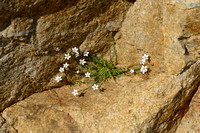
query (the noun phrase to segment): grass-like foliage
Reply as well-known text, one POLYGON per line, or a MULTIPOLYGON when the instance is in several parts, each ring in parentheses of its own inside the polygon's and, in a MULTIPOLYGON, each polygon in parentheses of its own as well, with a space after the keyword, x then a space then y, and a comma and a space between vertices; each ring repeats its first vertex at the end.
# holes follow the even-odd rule
MULTIPOLYGON (((74 89, 72 93, 74 96, 80 94, 80 92, 84 92, 88 89, 92 87, 94 91, 95 90, 98 90, 99 87, 101 87, 102 83, 110 79, 112 79, 119 85, 116 80, 116 78, 120 76, 131 75, 135 74, 137 73, 135 72, 140 70, 143 74, 148 71, 148 69, 145 63, 146 60, 149 61, 148 55, 144 54, 143 58, 140 63, 128 66, 122 68, 118 68, 116 65, 116 61, 113 61, 117 59, 117 53, 115 47, 115 42, 114 40, 113 49, 113 53, 109 61, 106 60, 101 57, 89 56, 89 52, 85 51, 84 53, 79 52, 77 47, 72 48, 72 52, 67 54, 65 54, 65 59, 69 60, 58 70, 63 73, 66 69, 68 73, 71 73, 77 75, 72 78, 68 79, 68 83, 70 81, 74 83, 90 83, 91 85, 84 89, 78 90, 74 89), (140 68, 131 68, 134 66, 139 66, 137 65, 142 65, 142 67, 140 68)), ((58 76, 57 75, 56 80, 58 82, 62 80, 62 76, 58 76)))
POLYGON ((117 76, 118 76, 126 72, 127 70, 121 68, 117 68, 113 62, 111 61, 109 62, 100 57, 91 57, 91 62, 93 63, 89 63, 89 64, 85 66, 91 70, 91 77, 94 77, 95 79, 95 83, 101 83, 108 80, 109 79, 114 79, 116 81, 117 76))

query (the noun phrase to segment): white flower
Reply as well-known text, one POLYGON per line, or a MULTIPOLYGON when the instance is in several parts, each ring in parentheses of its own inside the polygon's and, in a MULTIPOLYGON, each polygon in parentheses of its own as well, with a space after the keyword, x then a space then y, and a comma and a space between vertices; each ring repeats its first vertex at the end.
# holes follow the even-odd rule
POLYGON ((79 71, 79 70, 77 70, 76 72, 78 75, 79 71))
POLYGON ((88 71, 86 74, 85 72, 85 77, 89 77, 88 78, 90 77, 90 73, 88 71))
POLYGON ((59 71, 62 72, 64 71, 64 68, 62 67, 60 67, 59 71))
POLYGON ((78 95, 78 90, 74 89, 75 90, 71 93, 75 96, 78 95))
POLYGON ((69 60, 71 57, 69 53, 67 54, 65 54, 65 59, 69 60))
POLYGON ((77 53, 76 51, 75 56, 78 57, 79 55, 78 51, 77 53))
POLYGON ((88 56, 89 52, 85 51, 83 56, 88 56))
POLYGON ((57 46, 56 51, 60 51, 60 48, 58 47, 57 46))
POLYGON ((145 60, 144 58, 143 58, 140 63, 141 64, 143 64, 144 66, 145 60))
POLYGON ((72 51, 75 53, 78 53, 78 48, 74 47, 73 49, 72 47, 72 51))
POLYGON ((98 89, 98 85, 95 84, 92 86, 93 90, 97 90, 98 89))
POLYGON ((63 64, 63 67, 66 68, 70 65, 66 62, 67 63, 63 64))
POLYGON ((55 80, 58 82, 62 80, 62 77, 60 76, 56 76, 55 80))
POLYGON ((143 74, 148 71, 148 70, 147 66, 142 66, 140 70, 143 74))
POLYGON ((85 59, 80 59, 80 64, 83 65, 86 63, 85 59))
POLYGON ((149 56, 146 54, 143 55, 145 56, 141 57, 145 60, 149 60, 148 59, 149 56))
POLYGON ((134 69, 130 69, 130 73, 134 73, 134 69))

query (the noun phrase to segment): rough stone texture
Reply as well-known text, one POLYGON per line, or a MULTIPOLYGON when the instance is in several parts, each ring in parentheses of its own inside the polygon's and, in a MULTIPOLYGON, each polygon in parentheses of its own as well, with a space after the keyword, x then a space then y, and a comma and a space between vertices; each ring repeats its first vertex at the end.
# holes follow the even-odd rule
MULTIPOLYGON (((182 75, 188 71, 193 64, 198 64, 200 56, 200 34, 199 30, 200 22, 200 1, 198 0, 193 1, 187 0, 172 0, 159 0, 155 1, 141 0, 137 0, 135 4, 130 8, 122 25, 122 27, 115 37, 117 44, 118 58, 118 62, 122 64, 130 64, 138 62, 138 59, 141 59, 141 54, 146 53, 150 55, 152 63, 155 65, 151 67, 151 71, 149 77, 162 73, 179 76, 183 79, 182 75)), ((156 121, 151 120, 155 123, 147 130, 145 129, 141 131, 148 132, 152 131, 155 132, 175 132, 178 126, 183 115, 187 112, 188 104, 190 100, 195 92, 200 81, 199 80, 200 71, 198 67, 197 71, 197 76, 194 81, 198 84, 191 83, 189 88, 188 86, 188 92, 183 92, 187 90, 181 89, 179 95, 177 92, 177 96, 181 99, 177 100, 174 96, 174 101, 168 106, 173 106, 174 110, 172 111, 168 108, 167 114, 164 113, 165 108, 161 109, 159 113, 160 117, 156 121), (194 88, 191 86, 195 86, 194 88), (182 99, 183 101, 179 100, 182 99)), ((186 82, 193 79, 188 77, 185 78, 186 82)), ((183 81, 185 80, 181 81, 182 87, 186 85, 183 81)), ((151 83, 153 84, 160 81, 155 80, 151 83)))
POLYGON ((197 91, 192 99, 192 100, 189 106, 189 110, 188 111, 181 121, 181 122, 178 128, 177 129, 177 133, 199 133, 200 131, 200 86, 197 91))
MULTIPOLYGON (((138 0, 129 10, 126 16, 126 18, 120 30, 117 34, 116 38, 117 42, 119 57, 118 56, 119 63, 130 64, 137 62, 141 59, 141 54, 146 53, 150 55, 155 67, 154 71, 159 72, 167 72, 173 74, 177 74, 181 73, 189 68, 192 64, 196 62, 199 57, 200 50, 199 39, 199 30, 200 22, 199 7, 193 7, 180 3, 176 0, 172 2, 169 0, 161 1, 163 0, 149 1, 146 0, 142 1, 138 0), (130 60, 134 60, 131 63, 130 60)), ((197 0, 195 4, 199 4, 197 0)))
POLYGON ((79 47, 82 43, 82 50, 85 49, 93 53, 97 52, 104 53, 110 46, 112 42, 112 37, 120 27, 126 12, 132 4, 131 2, 119 0, 114 0, 110 1, 106 0, 96 1, 92 0, 88 1, 82 0, 27 0, 21 1, 11 0, 4 0, 0 2, 0 111, 14 103, 36 92, 38 92, 55 87, 60 86, 67 83, 56 84, 53 79, 58 72, 58 69, 64 60, 64 53, 70 48, 75 46, 79 47))
MULTIPOLYGON (((36 19, 18 17, 12 20, 10 25, 1 32, 4 52, 7 46, 9 54, 2 56, 0 61, 5 61, 4 65, 8 65, 2 70, 9 68, 9 62, 14 62, 16 66, 10 73, 3 73, 1 85, 6 88, 11 86, 15 88, 20 87, 14 82, 22 81, 28 84, 26 85, 19 82, 22 86, 19 90, 15 89, 0 92, 6 96, 1 100, 13 99, 13 101, 5 104, 1 107, 5 107, 13 102, 23 98, 35 92, 54 87, 55 83, 51 80, 58 71, 54 71, 59 68, 59 64, 63 61, 62 57, 65 50, 72 46, 76 46, 83 50, 89 50, 93 53, 101 51, 99 55, 103 55, 107 59, 111 52, 112 35, 115 35, 116 47, 118 54, 117 62, 119 66, 136 63, 141 59, 141 55, 145 53, 149 55, 153 65, 149 66, 151 71, 144 75, 140 74, 129 77, 123 77, 118 79, 119 83, 124 85, 123 87, 116 85, 113 81, 109 81, 103 84, 104 91, 94 91, 90 90, 82 97, 73 97, 71 93, 74 89, 85 88, 88 85, 69 85, 33 95, 28 98, 13 105, 2 112, 1 125, 0 131, 5 132, 65 132, 132 132, 153 133, 162 132, 171 133, 175 132, 187 112, 189 108, 189 104, 200 84, 200 14, 200 0, 137 0, 131 7, 129 2, 121 1, 116 1, 110 2, 108 1, 96 2, 94 11, 98 10, 99 15, 96 16, 81 5, 83 5, 84 1, 78 1, 60 10, 41 15, 36 19), (19 65, 22 59, 27 60, 30 56, 14 60, 9 59, 13 56, 20 57, 14 50, 20 50, 26 53, 27 48, 24 49, 20 47, 34 47, 33 52, 27 52, 27 54, 33 54, 35 65, 28 63, 31 67, 26 67, 27 72, 32 76, 31 82, 22 80, 24 77, 23 67, 19 65), (29 29, 32 23, 36 24, 34 32, 30 36, 27 32, 19 32, 20 35, 23 33, 24 36, 13 36, 13 32, 17 29, 29 29), (17 70, 21 71, 22 76, 19 75, 18 80, 14 77, 10 79, 13 83, 4 83, 14 71, 19 72, 17 70), (108 4, 106 9, 95 7, 104 2, 108 4), (85 20, 81 14, 90 16, 90 12, 93 19, 85 20), (5 41, 8 41, 10 45, 5 46, 5 41), (9 52, 11 45, 13 48, 13 52, 9 52), (14 45, 12 45, 19 41, 23 43, 14 45), (77 15, 75 13, 80 11, 84 11, 77 15), (83 22, 89 22, 82 27, 83 22), (29 43, 22 42, 25 40, 26 42, 29 37, 29 43), (22 23, 27 26, 16 25, 22 23), (56 51, 57 46, 61 51, 56 51), (127 15, 123 18, 123 12, 127 15), (124 5, 123 9, 120 5, 124 5), (119 33, 115 34, 119 29, 119 33)), ((187 130, 181 125, 177 132, 187 130)), ((18 11, 22 11, 22 6, 18 11)), ((194 130, 198 133, 198 128, 194 130)))
POLYGON ((84 89, 87 85, 78 85, 66 86, 36 94, 35 94, 24 100, 4 110, 2 116, 6 121, 5 128, 11 130, 15 130, 21 133, 32 132, 66 132, 74 130, 74 131, 89 132, 165 132, 174 132, 185 112, 193 93, 197 85, 196 79, 200 77, 197 73, 200 69, 199 61, 198 64, 194 64, 187 72, 177 77, 164 74, 159 74, 148 79, 143 79, 138 76, 127 77, 123 77, 117 80, 120 84, 124 85, 123 87, 116 85, 112 80, 103 85, 104 92, 88 90, 84 97, 74 97, 71 92, 75 89, 84 89), (187 80, 188 77, 191 80, 187 80), (69 121, 73 124, 68 123, 69 121), (158 82, 153 82, 155 80, 158 82))

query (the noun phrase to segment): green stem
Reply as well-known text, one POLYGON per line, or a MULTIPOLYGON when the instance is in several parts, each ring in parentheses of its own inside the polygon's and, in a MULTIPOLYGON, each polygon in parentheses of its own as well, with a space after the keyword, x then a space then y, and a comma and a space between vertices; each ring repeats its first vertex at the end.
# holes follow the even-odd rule
POLYGON ((113 36, 113 43, 114 41, 113 46, 113 55, 110 61, 113 65, 114 63, 114 57, 118 58, 116 56, 116 51, 115 44, 116 44, 113 36))
POLYGON ((71 82, 78 83, 95 83, 93 82, 85 82, 78 80, 74 80, 71 82))
POLYGON ((82 90, 79 90, 79 92, 82 92, 88 89, 93 86, 96 82, 92 82, 94 83, 92 84, 88 87, 82 90))

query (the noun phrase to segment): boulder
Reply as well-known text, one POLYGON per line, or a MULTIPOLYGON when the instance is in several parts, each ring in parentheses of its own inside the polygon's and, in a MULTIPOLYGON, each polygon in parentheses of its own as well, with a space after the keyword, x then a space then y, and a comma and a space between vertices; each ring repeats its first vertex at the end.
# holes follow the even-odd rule
POLYGON ((105 53, 113 43, 112 38, 113 36, 119 29, 126 13, 128 9, 132 4, 131 2, 120 0, 114 0, 110 1, 106 0, 96 1, 74 0, 73 1, 65 0, 37 0, 33 1, 31 0, 17 1, 3 0, 0 4, 0 28, 1 26, 0 33, 0 112, 10 105, 31 95, 32 94, 57 87, 69 83, 63 83, 57 84, 54 80, 59 68, 64 60, 64 53, 74 46, 79 47, 81 44, 81 50, 87 50, 92 53, 105 54, 105 53))
POLYGON ((179 127, 178 127, 176 132, 179 133, 187 132, 196 133, 200 132, 200 124, 199 126, 200 116, 199 118, 200 114, 200 86, 192 99, 190 103, 189 108, 187 112, 182 119, 180 124, 179 127))
MULTIPOLYGON (((18 18, 12 19, 11 23, 8 27, 1 31, 3 48, 5 55, 6 48, 10 46, 7 50, 10 53, 1 57, 1 61, 8 67, 2 67, 2 79, 0 84, 3 88, 0 93, 3 98, 1 98, 2 114, 0 118, 0 131, 5 132, 19 132, 21 133, 32 132, 118 132, 151 133, 164 132, 168 133, 185 131, 189 130, 197 132, 200 127, 184 126, 184 121, 190 121, 191 124, 193 119, 183 117, 190 113, 190 103, 200 84, 200 30, 199 0, 155 0, 119 1, 85 2, 84 0, 72 3, 61 10, 43 14, 35 20, 30 18, 26 19, 18 18), (83 96, 73 96, 71 92, 75 89, 85 89, 89 84, 59 86, 67 83, 62 82, 58 84, 54 81, 55 76, 58 72, 59 65, 64 62, 64 52, 74 46, 79 47, 81 51, 88 50, 93 54, 108 59, 112 53, 113 35, 116 42, 117 59, 116 57, 117 67, 133 64, 140 62, 143 54, 149 54, 151 63, 148 66, 149 72, 145 74, 139 74, 117 78, 117 82, 123 86, 120 86, 111 80, 105 82, 99 90, 88 89, 83 96), (36 24, 31 38, 28 31, 28 36, 13 36, 11 33, 20 27, 23 29, 30 28, 32 23, 36 24), (29 57, 35 61, 35 65, 31 64, 32 60, 23 67, 24 61, 27 61, 29 57), (20 58, 19 53, 27 53, 27 57, 20 58), (90 4, 94 4, 94 10, 87 8, 90 4), (24 27, 15 25, 22 22, 27 26, 24 27), (27 51, 29 46, 35 49, 31 52, 27 51), (23 74, 29 73, 29 80, 23 74), (29 43, 23 42, 29 38, 29 43), (20 59, 14 60, 13 56, 20 59), (30 95, 31 96, 23 100, 22 99, 30 95), (11 34, 12 39, 8 39, 11 34), (13 102, 18 102, 11 106, 13 102), (20 45, 16 42, 21 41, 20 45)), ((19 33, 25 35, 24 31, 19 33)))

